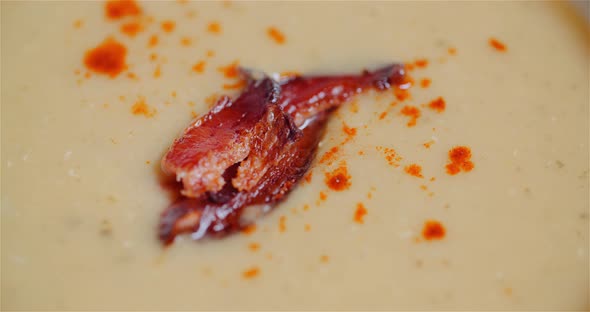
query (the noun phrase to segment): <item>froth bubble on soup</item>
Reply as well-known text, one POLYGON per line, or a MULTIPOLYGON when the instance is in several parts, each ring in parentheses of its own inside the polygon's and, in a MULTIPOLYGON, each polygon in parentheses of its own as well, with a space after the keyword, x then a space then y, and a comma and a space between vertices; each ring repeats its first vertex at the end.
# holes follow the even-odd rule
POLYGON ((3 2, 1 199, 2 245, 2 309, 104 310, 201 309, 245 310, 262 309, 508 309, 588 310, 589 305, 589 210, 588 160, 589 28, 565 3, 531 2, 421 2, 305 3, 95 1, 91 2, 3 2), (405 63, 408 85, 383 93, 369 91, 340 107, 331 118, 311 168, 287 199, 242 232, 220 239, 194 240, 182 235, 167 249, 158 241, 156 230, 161 212, 173 201, 161 178, 160 159, 172 142, 193 119, 206 113, 221 94, 236 96, 244 86, 236 70, 241 66, 279 75, 355 73, 393 62, 405 63))

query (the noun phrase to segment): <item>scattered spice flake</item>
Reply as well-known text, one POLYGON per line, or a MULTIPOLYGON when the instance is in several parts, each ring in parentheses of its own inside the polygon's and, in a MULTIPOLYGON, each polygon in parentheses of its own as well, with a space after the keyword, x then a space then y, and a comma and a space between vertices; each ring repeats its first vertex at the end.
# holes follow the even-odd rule
POLYGON ((416 67, 420 68, 424 68, 428 66, 428 60, 424 59, 419 59, 415 61, 415 63, 416 67))
POLYGON ((507 296, 511 296, 513 292, 512 288, 510 287, 505 287, 504 290, 505 295, 507 296))
POLYGON ((146 104, 144 99, 142 98, 141 98, 132 106, 131 111, 134 115, 144 115, 144 116, 149 118, 154 116, 157 110, 153 109, 149 109, 151 108, 146 104))
POLYGON ((206 55, 207 57, 211 57, 215 56, 215 51, 213 50, 207 50, 206 55))
POLYGON ((275 27, 269 27, 267 30, 267 35, 278 44, 280 45, 285 43, 286 39, 283 33, 275 27))
POLYGON ((428 106, 429 108, 438 112, 439 113, 443 112, 444 111, 446 107, 446 103, 444 99, 442 97, 438 97, 429 103, 428 106))
POLYGON ((452 47, 449 47, 447 51, 449 55, 456 55, 457 52, 456 48, 452 47))
POLYGON ((329 256, 325 255, 321 255, 320 257, 320 261, 323 263, 328 263, 329 261, 329 256))
POLYGON ((357 129, 356 128, 348 127, 348 125, 345 125, 347 124, 343 122, 343 126, 342 129, 345 134, 350 137, 354 137, 356 135, 357 131, 357 129))
POLYGON ((120 19, 127 16, 137 16, 141 14, 141 9, 134 0, 111 0, 106 2, 105 7, 105 13, 107 17, 114 20, 116 19, 120 19))
POLYGON ((423 144, 424 147, 428 149, 429 148, 436 142, 432 140, 430 140, 424 143, 423 144))
POLYGON ((358 153, 358 155, 362 156, 366 154, 365 153, 363 150, 359 150, 358 153))
POLYGON ((196 63, 192 68, 193 71, 199 73, 203 73, 205 69, 206 63, 205 61, 200 61, 196 63))
POLYGON ((323 192, 320 191, 319 196, 320 200, 322 200, 322 201, 327 199, 327 195, 323 192))
POLYGON ((73 27, 76 29, 80 29, 84 24, 83 20, 79 19, 75 21, 74 20, 73 27))
POLYGON ((241 232, 246 235, 249 235, 255 232, 257 228, 256 224, 253 223, 248 225, 243 228, 242 228, 241 232))
POLYGON ((193 43, 192 42, 191 38, 187 37, 183 37, 182 39, 181 37, 181 45, 185 46, 189 46, 193 43))
POLYGON ((430 86, 431 82, 432 81, 428 78, 423 78, 420 82, 420 86, 423 88, 428 88, 430 86))
POLYGON ((250 279, 255 277, 259 275, 260 274, 260 270, 258 267, 254 266, 249 269, 245 270, 242 274, 245 279, 250 279))
POLYGON ((382 112, 379 116, 379 120, 383 120, 387 115, 388 113, 389 112, 386 111, 382 112))
POLYGON ((176 26, 175 22, 170 20, 166 20, 161 23, 161 27, 164 32, 170 33, 174 30, 176 26))
POLYGON ((309 224, 305 224, 304 226, 304 230, 305 232, 309 232, 311 229, 311 225, 309 224))
POLYGON ((446 165, 447 173, 450 175, 455 175, 461 171, 468 172, 474 168, 474 164, 470 160, 472 155, 471 151, 468 147, 462 146, 457 146, 450 150, 448 154, 449 156, 450 163, 446 165))
POLYGON ((420 189, 425 191, 429 190, 428 189, 426 185, 420 185, 420 189))
POLYGON ((400 112, 401 114, 405 116, 410 117, 410 119, 407 124, 408 127, 412 127, 416 125, 417 119, 421 116, 421 112, 420 109, 414 106, 404 106, 400 112))
POLYGON ((78 69, 77 69, 74 71, 75 75, 80 75, 81 73, 82 72, 78 69))
POLYGON ((406 173, 412 176, 420 178, 423 178, 423 176, 421 172, 422 170, 421 166, 420 166, 416 164, 411 164, 407 166, 404 169, 406 173))
POLYGON ((406 89, 402 89, 396 86, 394 86, 393 90, 394 96, 397 97, 395 98, 401 102, 409 98, 410 96, 410 92, 406 89))
POLYGON ((312 180, 313 173, 314 172, 310 171, 304 176, 304 180, 308 183, 310 183, 312 180))
POLYGON ((139 79, 136 74, 132 72, 128 72, 127 75, 127 77, 133 80, 139 80, 139 79))
POLYGON ((105 74, 113 78, 117 76, 127 67, 126 62, 126 58, 127 50, 125 46, 113 39, 107 39, 95 48, 89 50, 85 53, 84 62, 85 66, 90 70, 100 74, 105 74))
POLYGON ((406 72, 407 71, 412 71, 416 68, 415 67, 413 63, 407 63, 405 64, 404 64, 406 72))
POLYGON ((444 227, 439 221, 433 220, 427 220, 424 224, 424 226, 422 231, 422 235, 424 239, 428 241, 433 240, 439 240, 443 238, 444 238, 446 231, 444 227))
POLYGON ((222 32, 221 26, 219 22, 213 21, 215 22, 210 22, 207 27, 207 31, 213 34, 218 34, 222 32))
POLYGON ((280 78, 283 79, 290 78, 294 78, 298 76, 301 76, 301 73, 296 71, 284 71, 280 73, 279 74, 280 78))
POLYGON ((154 78, 159 78, 161 75, 161 69, 160 65, 157 65, 155 70, 153 74, 154 78))
POLYGON ((198 114, 193 110, 189 113, 191 113, 191 117, 194 119, 198 117, 198 114))
POLYGON ((243 80, 243 79, 235 83, 231 84, 225 84, 221 87, 223 87, 223 89, 228 90, 240 89, 246 86, 246 80, 243 80))
POLYGON ((235 78, 238 76, 239 72, 239 61, 235 60, 231 64, 224 66, 222 66, 218 67, 218 71, 222 73, 223 73, 224 77, 229 78, 235 78))
POLYGON ((145 163, 148 165, 151 164, 151 161, 147 160, 145 163))
POLYGON ((260 244, 259 244, 255 242, 251 243, 248 246, 249 249, 254 252, 258 251, 260 248, 260 244))
POLYGON ((131 22, 121 25, 120 29, 121 33, 122 33, 130 37, 134 37, 140 32, 143 30, 143 26, 140 23, 136 22, 131 22))
POLYGON ((308 211, 310 207, 308 204, 305 204, 303 207, 303 211, 308 211))
POLYGON ((171 96, 174 98, 178 97, 177 96, 177 92, 175 91, 171 91, 171 96))
POLYGON ((383 147, 381 146, 377 146, 376 149, 378 152, 382 152, 388 162, 388 164, 394 167, 398 167, 400 166, 399 162, 402 160, 402 156, 397 155, 396 151, 392 148, 383 147))
POLYGON ((347 168, 345 163, 343 163, 338 167, 334 171, 325 173, 325 182, 328 187, 333 190, 338 191, 342 191, 348 189, 351 185, 350 181, 351 177, 348 173, 347 168))
POLYGON ((283 233, 284 232, 286 231, 286 216, 281 216, 279 220, 279 232, 283 233))
POLYGON ((212 94, 208 96, 204 99, 204 102, 209 106, 207 107, 212 108, 217 101, 218 99, 218 95, 216 94, 212 94))
POLYGON ((149 40, 148 45, 148 47, 152 48, 153 47, 157 46, 159 41, 159 39, 157 35, 152 35, 149 40))
POLYGON ((500 52, 506 52, 507 48, 505 44, 501 42, 497 39, 492 37, 492 38, 489 39, 489 42, 490 46, 500 52))
POLYGON ((437 179, 435 177, 431 177, 430 180, 432 182, 433 182, 437 179))
POLYGON ((362 203, 357 203, 357 205, 354 216, 354 222, 361 224, 365 223, 364 222, 364 217, 367 213, 367 209, 365 207, 362 203))
POLYGON ((337 153, 339 152, 339 147, 337 146, 335 146, 333 147, 323 155, 319 162, 321 164, 325 164, 329 165, 333 163, 335 161, 337 153))
POLYGON ((156 61, 158 57, 159 56, 155 53, 151 53, 150 56, 150 60, 152 61, 156 61))

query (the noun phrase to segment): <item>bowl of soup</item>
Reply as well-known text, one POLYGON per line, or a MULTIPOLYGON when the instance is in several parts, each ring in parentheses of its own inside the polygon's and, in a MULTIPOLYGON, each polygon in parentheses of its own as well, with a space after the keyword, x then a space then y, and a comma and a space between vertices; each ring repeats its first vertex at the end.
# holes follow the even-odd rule
POLYGON ((589 26, 568 3, 532 2, 209 2, 96 1, 90 2, 2 2, 2 250, 2 310, 365 310, 465 310, 584 310, 589 308, 589 216, 588 166, 589 26), (285 199, 246 228, 221 238, 191 239, 191 235, 180 235, 167 247, 157 237, 161 212, 171 204, 170 192, 162 182, 161 158, 192 120, 206 114, 223 94, 236 99, 244 87, 231 71, 238 66, 274 75, 335 75, 376 68, 387 63, 404 64, 408 88, 360 93, 332 113, 310 169, 285 199), (329 179, 336 172, 347 178, 344 187, 334 188, 329 179))

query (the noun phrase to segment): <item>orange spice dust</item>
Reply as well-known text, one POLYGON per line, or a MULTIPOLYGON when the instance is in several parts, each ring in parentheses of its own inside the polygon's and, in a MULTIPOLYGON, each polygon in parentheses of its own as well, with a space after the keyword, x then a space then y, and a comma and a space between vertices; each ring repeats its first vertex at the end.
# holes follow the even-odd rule
POLYGON ((327 195, 323 192, 320 192, 319 195, 320 200, 325 200, 327 199, 327 195))
POLYGON ((242 228, 241 231, 244 234, 249 235, 255 232, 257 228, 256 224, 252 223, 242 228))
POLYGON ((427 88, 429 87, 431 83, 431 79, 427 78, 423 78, 420 82, 420 86, 423 88, 427 88))
POLYGON ((380 146, 377 146, 376 149, 379 152, 383 153, 389 165, 393 166, 394 167, 399 167, 400 165, 399 163, 402 159, 402 157, 398 155, 394 149, 380 146))
POLYGON ((251 243, 248 246, 249 249, 254 252, 258 251, 260 248, 260 244, 259 244, 255 242, 251 243))
POLYGON ((281 232, 282 233, 286 231, 286 216, 281 216, 279 219, 279 232, 281 232))
POLYGON ((379 116, 379 120, 383 120, 387 115, 388 113, 389 112, 386 111, 382 112, 379 116))
POLYGON ((135 37, 137 34, 143 30, 143 26, 140 23, 136 22, 130 22, 122 25, 121 25, 120 29, 121 33, 131 37, 135 37))
POLYGON ((127 49, 124 45, 113 39, 107 39, 96 47, 87 51, 84 58, 84 63, 87 69, 96 73, 108 75, 112 78, 117 76, 127 67, 126 62, 127 49))
POLYGON ((79 20, 74 21, 73 26, 73 27, 77 29, 81 28, 84 24, 83 20, 77 19, 79 20))
POLYGON ((215 93, 208 96, 204 99, 204 102, 209 106, 207 107, 211 108, 215 105, 218 100, 219 96, 215 93))
POLYGON ((128 72, 127 75, 127 77, 133 80, 139 80, 139 79, 136 74, 132 72, 128 72))
POLYGON ((489 39, 489 45, 499 52, 506 52, 507 50, 507 49, 506 45, 495 38, 494 39, 493 37, 489 39))
POLYGON ((213 34, 217 34, 221 33, 222 29, 220 24, 221 23, 213 21, 215 22, 210 22, 207 27, 207 31, 213 34))
POLYGON ((177 92, 175 91, 171 91, 171 96, 174 98, 178 97, 177 96, 177 92))
POLYGON ((429 148, 436 142, 432 140, 431 140, 429 141, 428 141, 424 143, 423 144, 424 147, 428 149, 429 148))
POLYGON ((416 164, 410 164, 404 168, 404 171, 408 174, 415 177, 422 178, 423 178, 421 165, 420 166, 416 164))
POLYGON ((205 61, 200 61, 196 63, 192 68, 193 71, 199 73, 203 73, 205 69, 206 63, 205 61))
POLYGON ((419 59, 415 61, 415 63, 416 67, 420 68, 424 68, 428 66, 428 60, 424 59, 419 59))
POLYGON ((159 78, 161 75, 161 69, 160 65, 157 65, 155 70, 153 74, 154 78, 159 78))
POLYGON ((145 163, 148 165, 151 164, 151 161, 147 160, 145 163))
POLYGON ((156 112, 156 110, 151 108, 146 104, 144 99, 140 98, 131 108, 131 110, 132 114, 137 115, 142 115, 149 118, 154 116, 156 112))
POLYGON ((304 177, 304 181, 308 183, 310 183, 312 180, 313 172, 311 171, 307 173, 304 177))
POLYGON ((429 103, 428 106, 429 108, 438 112, 439 113, 443 112, 444 111, 446 107, 446 103, 444 99, 442 97, 438 97, 429 103))
POLYGON ((329 165, 335 161, 336 159, 337 154, 339 151, 339 147, 337 146, 335 146, 333 147, 323 155, 319 162, 321 164, 325 164, 329 165))
POLYGON ((356 208, 353 220, 357 223, 362 224, 364 223, 364 217, 367 213, 367 209, 365 207, 362 203, 358 203, 356 208))
POLYGON ((192 118, 195 119, 198 115, 193 109, 190 113, 192 118))
POLYGON ((401 114, 405 116, 410 117, 410 119, 407 124, 408 127, 412 127, 416 125, 417 121, 417 120, 421 115, 421 110, 414 106, 404 106, 400 112, 401 114))
POLYGON ((429 241, 432 240, 439 240, 445 237, 445 235, 446 231, 444 227, 439 221, 433 220, 427 220, 424 224, 422 232, 422 235, 424 239, 429 241))
POLYGON ((110 0, 105 3, 105 13, 108 19, 120 19, 127 16, 137 16, 141 14, 141 9, 134 0, 110 0))
POLYGON ((453 47, 449 47, 447 51, 449 55, 456 55, 457 53, 457 52, 456 48, 453 47))
POLYGON ((207 50, 206 55, 207 57, 211 57, 215 56, 215 51, 213 50, 207 50))
POLYGON ((260 270, 258 267, 254 266, 249 269, 245 270, 242 274, 243 278, 248 279, 254 278, 260 274, 260 270))
POLYGON ((410 92, 406 89, 402 89, 396 86, 394 86, 393 91, 394 95, 398 101, 403 101, 407 99, 410 98, 410 92))
POLYGON ((158 45, 159 39, 157 35, 152 35, 149 40, 148 45, 148 47, 154 47, 158 45))
POLYGON ((239 61, 235 60, 231 64, 224 66, 218 67, 218 71, 222 73, 223 73, 224 77, 229 78, 235 78, 238 76, 239 72, 239 61))
POLYGON ((284 44, 286 40, 286 39, 283 33, 275 27, 269 27, 267 30, 267 34, 275 43, 280 44, 284 44))
POLYGON ((180 43, 181 41, 181 45, 185 46, 189 46, 193 43, 192 42, 191 38, 187 37, 182 37, 180 43))
POLYGON ((163 31, 168 33, 173 32, 176 26, 175 22, 170 20, 166 20, 161 23, 161 27, 163 31))
POLYGON ((320 261, 323 263, 328 263, 329 261, 329 256, 325 255, 321 255, 320 257, 320 261))
POLYGON ((150 61, 156 61, 158 57, 159 56, 155 53, 151 53, 150 56, 150 61))
POLYGON ((309 232, 311 229, 311 225, 309 224, 305 224, 304 226, 304 230, 305 232, 309 232))
POLYGON ((334 171, 325 173, 325 182, 328 187, 333 190, 337 191, 341 191, 345 190, 349 188, 351 184, 351 177, 348 173, 347 168, 345 163, 343 163, 338 167, 334 171))
POLYGON ((474 167, 474 165, 471 161, 471 156, 472 156, 470 148, 463 146, 458 146, 451 149, 448 154, 450 163, 446 165, 447 173, 450 175, 455 175, 461 171, 467 172, 471 171, 474 167))
POLYGON ((342 130, 346 136, 344 140, 341 144, 341 145, 345 144, 349 142, 355 137, 357 133, 357 129, 352 127, 350 127, 345 123, 343 122, 342 130))
POLYGON ((310 208, 311 207, 307 204, 306 203, 303 207, 303 211, 308 211, 310 208))

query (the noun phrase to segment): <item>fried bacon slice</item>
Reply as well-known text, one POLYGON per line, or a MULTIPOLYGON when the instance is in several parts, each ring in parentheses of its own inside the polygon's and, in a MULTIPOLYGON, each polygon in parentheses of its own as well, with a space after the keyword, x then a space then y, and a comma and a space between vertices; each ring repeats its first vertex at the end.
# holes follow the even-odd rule
POLYGON ((251 217, 267 211, 290 191, 305 173, 311 164, 331 110, 340 105, 352 96, 370 88, 382 91, 403 82, 404 67, 396 64, 372 72, 364 71, 361 75, 305 77, 296 77, 279 83, 267 77, 255 79, 244 72, 250 83, 235 101, 223 96, 209 113, 198 119, 184 131, 183 135, 174 142, 161 161, 164 172, 175 175, 177 180, 182 182, 181 198, 162 213, 158 236, 166 244, 170 244, 178 234, 191 233, 192 238, 197 239, 207 234, 227 234, 249 224, 251 217))

